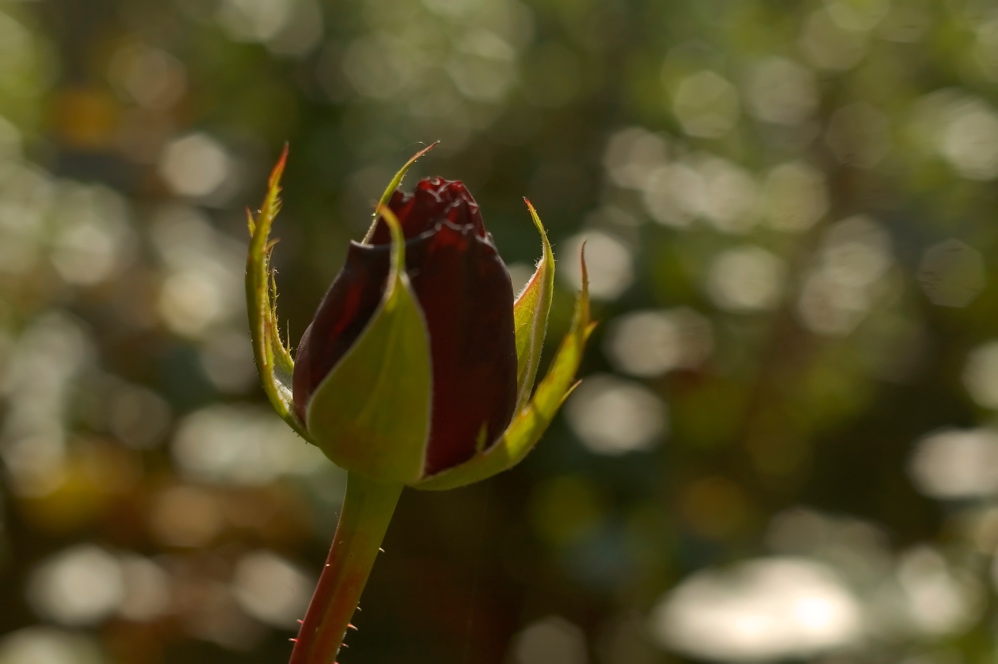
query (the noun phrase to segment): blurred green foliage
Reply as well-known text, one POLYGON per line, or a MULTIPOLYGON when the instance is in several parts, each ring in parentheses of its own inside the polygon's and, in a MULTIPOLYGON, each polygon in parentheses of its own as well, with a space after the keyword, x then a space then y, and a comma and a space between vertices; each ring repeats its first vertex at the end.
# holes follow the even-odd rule
POLYGON ((521 196, 529 196, 550 231, 560 263, 552 339, 567 327, 579 274, 574 257, 586 239, 599 328, 566 415, 522 466, 486 483, 451 493, 405 493, 341 663, 651 664, 695 660, 937 664, 993 662, 998 533, 998 331, 996 200, 998 169, 998 8, 989 0, 626 0, 363 0, 348 4, 318 0, 0 0, 0 458, 3 468, 0 664, 283 662, 335 524, 344 477, 269 412, 256 383, 242 300, 246 208, 262 199, 266 174, 286 140, 291 146, 275 260, 290 337, 295 342, 390 175, 421 145, 442 142, 414 171, 466 181, 516 278, 523 279, 540 250, 521 196))

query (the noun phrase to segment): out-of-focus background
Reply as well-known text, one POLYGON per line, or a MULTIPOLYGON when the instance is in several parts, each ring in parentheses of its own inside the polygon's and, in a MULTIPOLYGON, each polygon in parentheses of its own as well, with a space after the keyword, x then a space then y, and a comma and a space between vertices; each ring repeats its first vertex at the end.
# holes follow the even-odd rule
POLYGON ((285 660, 335 525, 344 476, 270 412, 256 383, 243 305, 245 207, 260 203, 267 174, 286 140, 291 146, 276 255, 283 316, 294 343, 392 173, 420 146, 442 142, 413 172, 466 180, 517 281, 527 275, 540 246, 520 196, 529 195, 547 225, 561 263, 549 348, 566 329, 578 280, 577 249, 586 239, 598 327, 582 372, 585 379, 540 447, 516 471, 448 494, 404 493, 341 664, 661 664, 688 661, 949 664, 995 661, 998 526, 998 6, 991 0, 421 0, 35 0, 0 0, 0 457, 3 469, 0 544, 0 664, 278 663, 285 660))

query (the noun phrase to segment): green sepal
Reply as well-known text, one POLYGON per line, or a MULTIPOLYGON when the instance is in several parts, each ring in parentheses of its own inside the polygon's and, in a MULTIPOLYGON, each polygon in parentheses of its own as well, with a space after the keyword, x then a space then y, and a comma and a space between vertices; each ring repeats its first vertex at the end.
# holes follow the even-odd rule
POLYGON ((524 199, 542 242, 542 255, 532 276, 518 297, 514 305, 514 323, 518 363, 517 378, 517 400, 515 412, 519 412, 527 404, 534 384, 547 328, 547 322, 553 298, 555 265, 553 253, 544 227, 536 211, 528 199, 524 199))
POLYGON ((337 465, 380 482, 411 483, 422 477, 430 427, 431 372, 429 338, 424 318, 405 271, 405 242, 399 222, 387 207, 379 210, 391 230, 392 237, 390 274, 382 301, 360 336, 313 392, 306 412, 307 426, 312 440, 337 465))
POLYGON ((404 177, 411 166, 419 159, 438 145, 439 141, 431 144, 419 151, 410 158, 394 176, 383 193, 373 216, 372 222, 361 244, 369 244, 377 225, 377 221, 381 210, 387 208, 392 195, 401 184, 404 177))
POLYGON ((256 218, 247 210, 249 232, 251 237, 248 254, 245 286, 246 286, 247 307, 254 355, 264 390, 274 409, 290 427, 307 440, 312 440, 295 413, 292 399, 292 380, 294 365, 290 350, 281 339, 276 309, 277 293, 271 261, 272 250, 276 242, 269 239, 272 224, 280 210, 280 180, 288 157, 288 146, 286 145, 268 180, 268 191, 256 218))
POLYGON ((582 289, 577 299, 571 328, 562 341, 548 371, 525 408, 518 412, 499 441, 488 450, 477 455, 467 462, 412 484, 414 488, 428 490, 443 490, 456 488, 485 479, 516 465, 532 450, 551 422, 561 405, 578 383, 575 378, 588 339, 595 325, 590 319, 588 281, 584 256, 580 256, 583 279, 582 289))
MULTIPOLYGON (((288 425, 309 442, 315 442, 297 416, 293 404, 293 379, 294 363, 290 348, 281 339, 276 308, 277 295, 274 271, 271 266, 271 254, 277 240, 271 241, 269 237, 273 223, 281 208, 280 193, 280 180, 286 165, 289 149, 287 144, 269 176, 267 193, 256 218, 247 208, 248 228, 251 239, 249 247, 245 282, 248 314, 254 355, 263 388, 273 408, 288 425)), ((387 204, 409 168, 422 156, 435 147, 434 143, 415 154, 396 174, 381 197, 378 210, 387 204)), ((373 223, 367 235, 373 234, 373 223)), ((374 216, 375 221, 379 214, 377 209, 374 216)))

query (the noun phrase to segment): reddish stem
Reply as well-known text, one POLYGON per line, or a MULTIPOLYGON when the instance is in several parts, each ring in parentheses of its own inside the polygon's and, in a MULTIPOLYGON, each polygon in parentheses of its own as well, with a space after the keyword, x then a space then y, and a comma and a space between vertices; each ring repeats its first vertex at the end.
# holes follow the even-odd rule
POLYGON ((404 485, 382 484, 350 472, 348 476, 345 499, 329 554, 305 616, 292 652, 289 664, 333 664, 376 558, 402 489, 404 485))

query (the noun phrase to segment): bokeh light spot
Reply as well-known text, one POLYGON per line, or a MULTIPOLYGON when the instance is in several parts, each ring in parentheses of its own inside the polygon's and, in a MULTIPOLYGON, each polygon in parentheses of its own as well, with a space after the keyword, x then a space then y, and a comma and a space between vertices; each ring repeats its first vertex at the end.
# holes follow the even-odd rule
POLYGON ((704 182, 703 214, 712 225, 722 232, 733 233, 746 233, 755 225, 757 218, 755 212, 757 197, 757 185, 751 173, 727 160, 707 155, 702 155, 693 162, 704 182))
POLYGON ((512 649, 512 661, 516 664, 585 664, 588 660, 584 633, 579 627, 559 616, 550 616, 530 624, 514 637, 512 649))
POLYGON ((477 30, 464 38, 447 67, 448 73, 459 91, 468 99, 489 102, 498 102, 503 99, 516 80, 515 66, 517 53, 510 44, 494 33, 486 30, 477 30))
POLYGON ((909 472, 917 488, 925 495, 941 499, 963 499, 987 496, 998 493, 998 433, 987 429, 956 430, 948 429, 927 436, 918 441, 913 452, 909 466, 909 472))
POLYGON ((92 362, 94 351, 91 339, 78 322, 62 313, 53 313, 39 318, 21 334, 12 351, 6 374, 0 384, 7 398, 7 406, 0 438, 0 453, 9 475, 10 486, 16 494, 24 496, 45 496, 56 490, 65 479, 67 468, 67 439, 64 422, 70 405, 71 389, 77 379, 92 362))
POLYGON ((282 628, 293 628, 298 618, 304 615, 315 582, 287 560, 269 551, 255 551, 245 555, 236 562, 233 578, 233 590, 235 598, 246 612, 265 623, 282 628))
POLYGON ((799 38, 799 46, 806 59, 815 66, 822 69, 843 71, 850 69, 859 63, 868 51, 868 36, 866 31, 852 30, 842 27, 832 16, 825 7, 814 11, 807 19, 799 38))
POLYGON ((323 37, 323 15, 320 6, 311 0, 222 0, 216 14, 218 22, 231 38, 238 41, 265 43, 272 52, 279 54, 301 56, 312 50, 323 37))
POLYGON ((773 309, 780 303, 785 285, 786 267, 782 260, 771 252, 754 245, 746 245, 725 250, 715 257, 709 268, 707 280, 707 290, 711 297, 720 307, 734 311, 750 312, 773 309))
POLYGON ((57 233, 52 247, 51 260, 57 272, 66 282, 84 285, 94 285, 112 276, 125 260, 133 239, 125 202, 120 195, 105 187, 99 186, 67 185, 61 189, 55 209, 57 233))
POLYGON ((947 120, 940 139, 940 151, 961 176, 973 180, 990 180, 998 177, 998 114, 987 102, 974 98, 968 98, 952 104, 947 110, 947 120))
POLYGON ((171 599, 171 583, 169 575, 161 566, 149 559, 136 555, 126 555, 121 557, 120 564, 126 590, 118 607, 118 613, 123 619, 140 622, 154 620, 169 612, 171 599))
POLYGON ((939 552, 928 546, 918 546, 906 551, 900 558, 897 570, 897 577, 903 592, 908 615, 920 633, 930 635, 942 635, 959 633, 966 629, 978 619, 984 607, 979 584, 964 570, 951 567, 939 552))
POLYGON ((587 231, 574 236, 565 243, 564 255, 570 257, 560 264, 559 272, 569 283, 573 289, 580 289, 582 284, 581 266, 578 257, 584 244, 589 280, 589 292, 594 299, 613 300, 620 296, 632 284, 634 277, 632 250, 614 235, 601 231, 587 231))
POLYGON ((879 287, 893 263, 891 238, 879 223, 865 216, 854 216, 841 221, 829 227, 824 235, 817 258, 805 278, 798 302, 798 312, 804 325, 818 334, 838 336, 849 334, 866 316, 879 294, 879 287))
POLYGON ((317 447, 304 444, 279 418, 275 418, 269 409, 243 406, 213 405, 186 416, 178 425, 172 448, 173 458, 180 472, 194 479, 234 485, 263 485, 285 474, 305 474, 327 466, 328 462, 317 447))
POLYGON ((802 162, 791 162, 773 168, 767 175, 761 193, 763 215, 770 227, 778 230, 796 232, 807 230, 823 217, 828 208, 828 196, 826 184, 822 173, 802 162))
POLYGON ((673 310, 655 311, 636 311, 617 317, 610 323, 604 348, 608 356, 617 368, 634 376, 653 377, 674 369, 692 369, 701 365, 711 354, 713 347, 713 335, 710 321, 692 309, 678 308, 673 310))
POLYGON ((117 609, 125 595, 124 580, 120 564, 116 557, 103 549, 89 544, 83 544, 63 551, 41 562, 32 573, 27 590, 29 601, 39 614, 65 625, 91 625, 101 621, 117 609))
POLYGON ((232 162, 228 153, 218 141, 205 134, 194 133, 172 141, 165 149, 159 164, 159 171, 167 184, 173 191, 182 196, 197 198, 209 196, 221 187, 230 176, 232 169, 232 162))
POLYGON ((653 393, 638 383, 624 380, 608 375, 590 376, 573 392, 565 406, 568 423, 587 449, 595 454, 618 455, 630 452, 650 449, 660 442, 666 428, 666 405, 653 393))
POLYGON ((603 164, 611 180, 619 186, 635 189, 643 189, 651 172, 656 168, 667 163, 668 145, 663 137, 644 128, 635 126, 616 131, 608 140, 603 157, 603 164))
POLYGON ((165 435, 172 420, 172 413, 168 402, 155 392, 147 388, 135 385, 121 384, 112 389, 106 397, 108 428, 120 440, 129 446, 142 449, 151 447, 161 442, 165 435))
POLYGON ((673 109, 685 132, 692 136, 707 138, 719 138, 731 131, 738 122, 740 114, 740 104, 737 89, 725 78, 713 71, 704 70, 688 76, 680 81, 677 87, 673 102, 673 109))
POLYGON ((964 385, 970 395, 980 406, 994 410, 998 410, 998 340, 991 340, 973 349, 968 355, 962 376, 964 385))
POLYGON ((161 287, 157 304, 158 311, 169 329, 184 336, 199 337, 223 323, 237 318, 241 321, 244 314, 243 282, 244 262, 244 247, 238 242, 217 232, 203 214, 192 208, 180 206, 165 208, 155 214, 151 231, 152 239, 168 269, 161 287))
POLYGON ((825 0, 825 5, 832 20, 846 30, 861 31, 869 31, 878 25, 887 15, 891 8, 891 0, 825 0))
POLYGON ((120 95, 133 101, 144 108, 156 110, 164 110, 173 106, 182 99, 186 92, 187 84, 185 67, 181 62, 167 52, 142 44, 132 44, 119 49, 113 56, 108 69, 108 75, 111 82, 119 91, 120 95))
POLYGON ((0 640, 0 661, 4 664, 105 664, 107 659, 95 639, 80 633, 39 626, 25 628, 6 635, 0 640))
POLYGON ((205 339, 199 353, 201 364, 207 376, 219 390, 231 393, 240 393, 252 387, 257 382, 257 372, 255 367, 250 336, 241 328, 225 328, 214 332, 205 339))
POLYGON ((168 546, 181 547, 202 547, 209 543, 224 527, 224 518, 218 499, 207 490, 191 486, 178 485, 161 491, 152 502, 148 519, 150 528, 157 540, 168 546))
POLYGON ((688 163, 680 162, 654 168, 647 175, 642 193, 645 207, 654 220, 663 225, 680 228, 689 226, 692 221, 703 215, 708 204, 707 184, 702 173, 688 163))
POLYGON ((382 32, 376 32, 356 38, 349 46, 342 60, 344 73, 351 84, 362 95, 377 99, 387 100, 395 97, 410 87, 418 85, 422 81, 425 65, 408 46, 395 36, 382 32))
POLYGON ((768 122, 785 125, 796 125, 808 119, 816 109, 818 101, 818 89, 814 74, 807 68, 789 59, 777 57, 769 57, 754 65, 750 71, 747 86, 747 98, 750 110, 760 119, 768 122))
POLYGON ((951 239, 934 245, 925 252, 918 270, 918 280, 928 299, 936 305, 952 307, 965 307, 978 297, 985 285, 986 275, 983 257, 980 252, 959 240, 951 239))
POLYGON ((697 657, 734 662, 770 661, 812 655, 853 644, 861 634, 861 607, 830 568, 810 560, 794 558, 767 558, 741 563, 729 570, 707 570, 694 574, 661 599, 651 614, 652 633, 664 647, 697 657))

